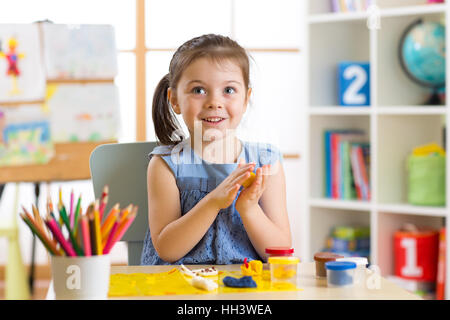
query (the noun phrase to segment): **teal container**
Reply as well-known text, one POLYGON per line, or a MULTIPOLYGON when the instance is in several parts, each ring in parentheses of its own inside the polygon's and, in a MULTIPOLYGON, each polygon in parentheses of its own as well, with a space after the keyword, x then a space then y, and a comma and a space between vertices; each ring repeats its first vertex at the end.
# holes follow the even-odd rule
POLYGON ((424 156, 417 156, 411 155, 408 159, 408 169, 409 173, 408 182, 408 201, 410 204, 427 206, 445 206, 446 202, 446 157, 437 153, 432 155, 424 156))

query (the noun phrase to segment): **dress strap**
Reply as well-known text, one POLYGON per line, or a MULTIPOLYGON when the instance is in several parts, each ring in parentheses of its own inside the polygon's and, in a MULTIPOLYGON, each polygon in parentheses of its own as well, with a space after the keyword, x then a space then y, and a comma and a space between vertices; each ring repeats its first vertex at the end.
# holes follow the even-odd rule
POLYGON ((174 174, 175 178, 177 178, 178 174, 177 166, 174 164, 171 158, 171 153, 173 149, 176 146, 170 145, 159 145, 161 146, 156 146, 148 155, 149 160, 151 160, 152 156, 156 155, 161 156, 161 157, 166 163, 174 174))

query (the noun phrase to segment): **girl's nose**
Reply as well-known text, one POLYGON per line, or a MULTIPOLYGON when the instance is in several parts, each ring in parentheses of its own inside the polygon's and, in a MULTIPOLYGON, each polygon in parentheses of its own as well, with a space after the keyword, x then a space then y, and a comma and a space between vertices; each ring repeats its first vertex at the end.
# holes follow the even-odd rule
POLYGON ((223 105, 220 101, 216 100, 211 100, 209 101, 208 101, 206 105, 208 109, 220 109, 224 106, 223 105))
POLYGON ((210 109, 224 108, 223 107, 223 103, 216 93, 215 94, 211 93, 208 100, 206 102, 206 107, 210 109))

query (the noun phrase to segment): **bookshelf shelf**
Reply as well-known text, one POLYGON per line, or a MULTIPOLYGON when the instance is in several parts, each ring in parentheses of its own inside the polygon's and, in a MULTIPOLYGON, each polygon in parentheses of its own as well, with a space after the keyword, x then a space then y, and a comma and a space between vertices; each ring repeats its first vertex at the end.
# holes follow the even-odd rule
MULTIPOLYGON (((382 5, 377 4, 381 18, 400 17, 414 15, 424 15, 438 13, 445 13, 446 7, 446 3, 438 3, 433 5, 429 4, 412 5, 391 7, 385 7, 382 5)), ((366 11, 356 12, 331 12, 329 7, 323 12, 309 15, 308 22, 311 24, 320 23, 343 22, 358 20, 365 20, 370 16, 366 11)))
POLYGON ((419 5, 411 5, 388 8, 385 8, 380 10, 381 17, 394 17, 423 14, 445 13, 446 8, 446 4, 423 4, 419 5))
POLYGON ((312 207, 320 208, 341 209, 349 210, 366 211, 370 211, 372 204, 366 201, 352 200, 340 200, 324 198, 313 198, 315 199, 310 199, 309 204, 312 207))
POLYGON ((376 210, 382 212, 386 212, 398 214, 420 215, 423 216, 446 217, 447 213, 447 207, 436 207, 416 206, 409 204, 405 203, 403 204, 380 204, 376 206, 376 210))
MULTIPOLYGON (((423 5, 404 6, 389 8, 380 8, 379 13, 381 18, 396 17, 400 17, 414 15, 424 15, 440 13, 445 13, 446 4, 423 5)), ((310 24, 316 24, 338 22, 359 21, 357 20, 364 21, 370 16, 367 12, 346 12, 342 13, 326 12, 327 13, 322 13, 310 15, 308 19, 310 24)))
MULTIPOLYGON (((450 132, 442 130, 450 120, 450 101, 438 106, 424 105, 430 93, 429 89, 420 86, 409 79, 402 69, 398 56, 399 39, 408 25, 420 17, 430 21, 439 21, 449 25, 450 19, 450 0, 442 4, 426 4, 426 0, 374 0, 379 9, 381 28, 369 30, 367 26, 369 15, 365 12, 332 13, 329 0, 308 0, 307 30, 305 55, 307 94, 306 152, 304 169, 306 199, 304 232, 306 240, 303 249, 306 260, 312 260, 314 253, 322 249, 333 227, 349 225, 368 226, 371 232, 371 243, 370 262, 379 266, 383 276, 394 274, 393 233, 408 222, 421 227, 431 227, 437 229, 450 226, 450 187, 446 190, 447 207, 414 206, 408 203, 408 182, 407 160, 413 149, 417 146, 435 142, 449 150, 450 132), (364 129, 370 144, 370 201, 329 199, 325 195, 325 160, 324 131, 334 129, 364 129), (338 105, 337 92, 337 64, 342 61, 370 61, 371 100, 370 107, 342 107, 338 105)), ((450 84, 450 67, 447 62, 446 82, 450 84)), ((450 33, 446 32, 446 47, 450 47, 450 33)), ((446 298, 450 298, 450 286, 447 281, 446 298)), ((446 265, 446 273, 450 275, 450 264, 446 265)), ((447 186, 450 179, 450 171, 447 169, 447 186)), ((447 236, 446 248, 450 248, 450 242, 447 236)), ((447 157, 446 167, 450 167, 450 161, 447 157)))
POLYGON ((331 106, 316 106, 309 108, 309 113, 311 116, 330 115, 342 116, 349 115, 369 115, 373 113, 380 115, 446 115, 446 110, 445 106, 427 106, 413 105, 411 106, 379 106, 375 108, 365 107, 353 107, 331 106))
POLYGON ((322 107, 318 106, 314 106, 309 109, 309 113, 312 115, 368 115, 372 112, 370 107, 352 107, 330 106, 324 106, 322 107))
POLYGON ((439 107, 431 106, 397 106, 393 107, 389 106, 377 107, 377 113, 380 115, 446 115, 446 110, 445 106, 437 106, 439 107))

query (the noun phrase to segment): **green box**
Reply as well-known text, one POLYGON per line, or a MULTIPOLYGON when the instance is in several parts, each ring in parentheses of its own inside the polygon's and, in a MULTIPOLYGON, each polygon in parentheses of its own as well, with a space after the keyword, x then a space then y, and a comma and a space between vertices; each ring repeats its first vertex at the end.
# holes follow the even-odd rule
POLYGON ((445 206, 446 202, 446 157, 438 154, 432 154, 434 155, 418 156, 410 155, 408 159, 408 169, 409 173, 408 182, 408 202, 415 205, 434 206, 445 206))

